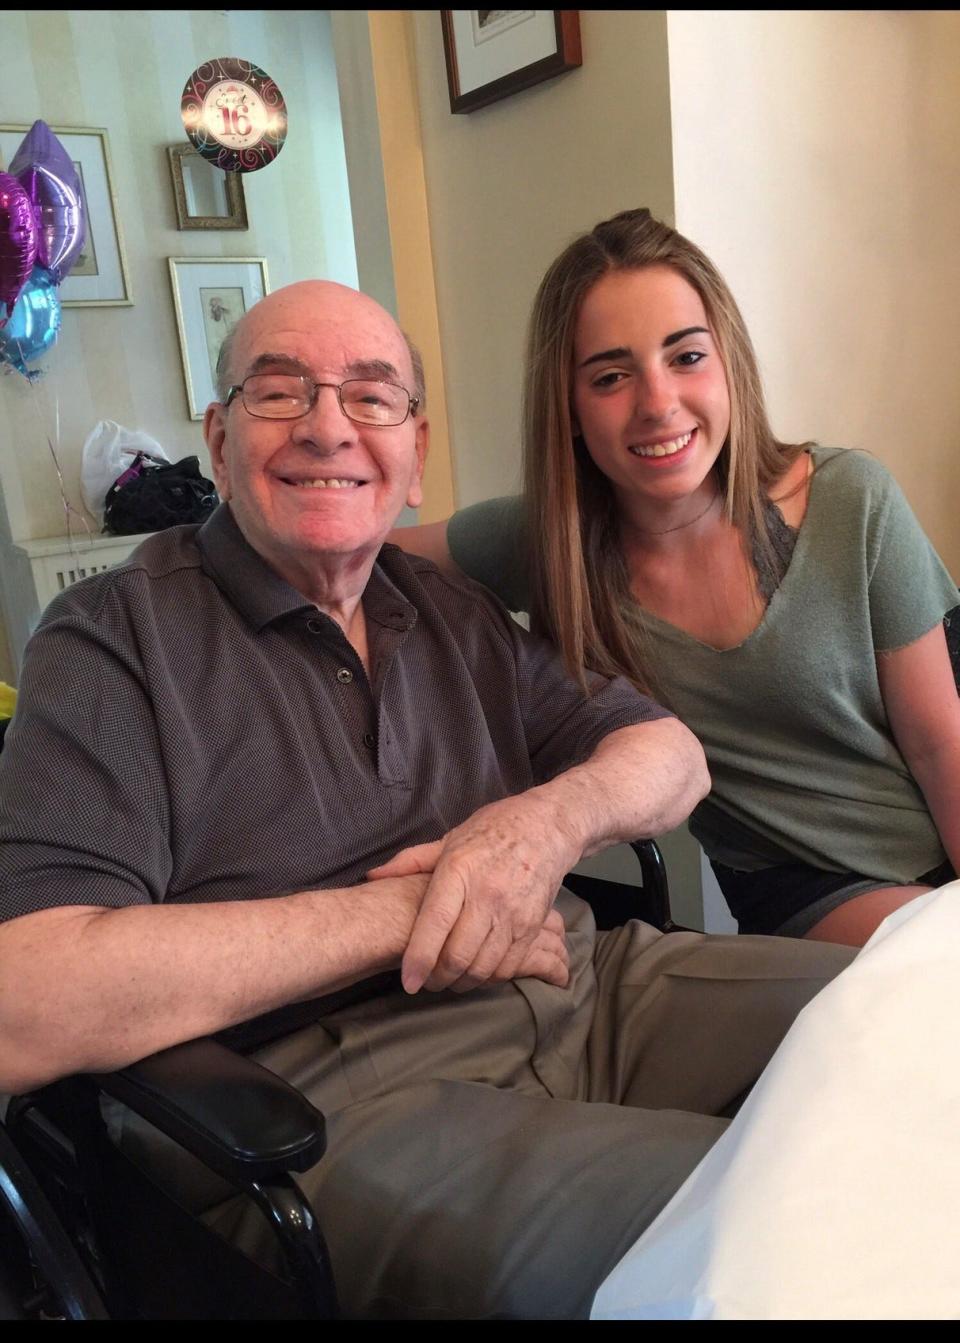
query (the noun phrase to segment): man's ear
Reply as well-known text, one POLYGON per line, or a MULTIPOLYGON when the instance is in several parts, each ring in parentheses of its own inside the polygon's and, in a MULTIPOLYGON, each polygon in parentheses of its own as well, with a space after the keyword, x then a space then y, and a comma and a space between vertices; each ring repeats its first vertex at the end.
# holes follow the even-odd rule
POLYGON ((221 499, 228 500, 230 496, 229 471, 225 458, 226 420, 227 409, 221 403, 213 402, 206 409, 203 424, 203 432, 209 453, 215 482, 221 499))
POLYGON ((407 497, 407 505, 412 508, 419 508, 423 502, 422 479, 427 455, 429 448, 429 423, 426 417, 421 417, 416 427, 415 447, 416 457, 415 467, 407 497))

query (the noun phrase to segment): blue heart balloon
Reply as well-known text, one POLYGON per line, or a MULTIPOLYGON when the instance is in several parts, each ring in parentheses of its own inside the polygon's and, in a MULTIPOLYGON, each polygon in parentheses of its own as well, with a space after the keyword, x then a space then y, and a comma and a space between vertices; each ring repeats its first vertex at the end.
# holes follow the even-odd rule
POLYGON ((44 268, 35 265, 5 324, 0 330, 0 362, 5 362, 31 380, 41 375, 39 370, 30 370, 25 366, 46 353, 57 340, 61 323, 61 308, 56 282, 52 273, 44 268))

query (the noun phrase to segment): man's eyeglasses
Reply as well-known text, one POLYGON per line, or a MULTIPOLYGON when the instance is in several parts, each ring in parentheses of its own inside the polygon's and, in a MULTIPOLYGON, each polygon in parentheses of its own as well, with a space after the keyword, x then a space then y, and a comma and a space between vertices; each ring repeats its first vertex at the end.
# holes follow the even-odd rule
POLYGON ((410 414, 416 414, 420 398, 412 395, 403 386, 391 382, 365 379, 350 379, 340 384, 320 383, 302 375, 265 373, 249 375, 241 384, 230 387, 223 404, 227 408, 239 393, 245 410, 252 416, 267 419, 295 419, 305 415, 314 407, 321 388, 330 387, 335 389, 342 413, 356 423, 385 427, 401 425, 410 414))

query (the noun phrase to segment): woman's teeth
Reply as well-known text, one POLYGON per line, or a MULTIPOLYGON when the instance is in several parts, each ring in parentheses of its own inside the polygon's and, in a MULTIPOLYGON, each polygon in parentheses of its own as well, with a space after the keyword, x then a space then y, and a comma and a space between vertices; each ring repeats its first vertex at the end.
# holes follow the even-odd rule
POLYGON ((666 442, 650 446, 634 445, 629 447, 630 452, 641 457, 660 457, 672 455, 686 446, 692 437, 692 431, 666 442))

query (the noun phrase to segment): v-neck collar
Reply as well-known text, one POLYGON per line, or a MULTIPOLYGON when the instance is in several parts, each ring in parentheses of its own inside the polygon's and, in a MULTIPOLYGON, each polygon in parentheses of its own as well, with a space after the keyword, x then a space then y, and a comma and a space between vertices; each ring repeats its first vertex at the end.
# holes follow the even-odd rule
POLYGON ((634 598, 630 598, 626 607, 627 616, 637 618, 645 625, 653 625, 677 641, 687 643, 719 656, 736 653, 759 641, 769 627, 775 622, 778 610, 785 604, 777 601, 788 584, 795 586, 801 581, 806 555, 811 546, 810 535, 817 530, 817 518, 822 511, 822 500, 819 479, 821 467, 841 453, 843 449, 825 449, 814 445, 809 450, 813 463, 813 470, 809 483, 809 496, 806 511, 797 530, 797 538, 789 563, 780 583, 768 602, 756 626, 739 643, 726 648, 718 648, 650 611, 634 598))

